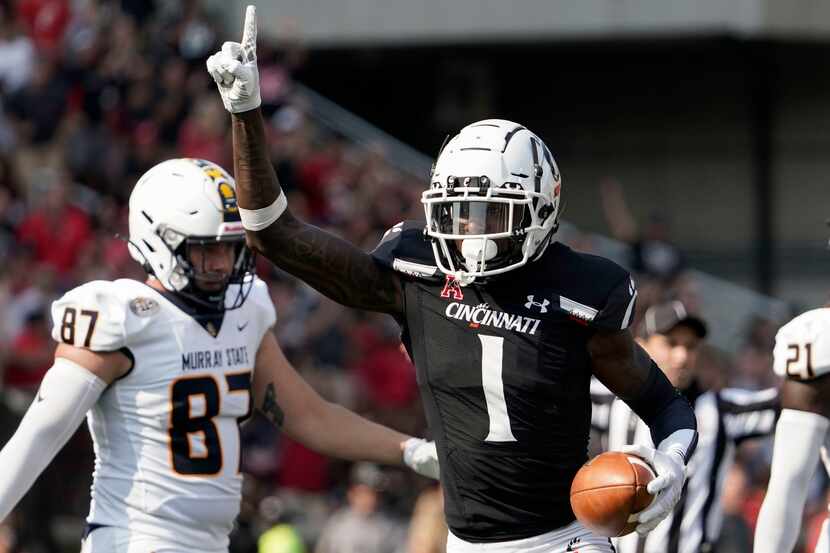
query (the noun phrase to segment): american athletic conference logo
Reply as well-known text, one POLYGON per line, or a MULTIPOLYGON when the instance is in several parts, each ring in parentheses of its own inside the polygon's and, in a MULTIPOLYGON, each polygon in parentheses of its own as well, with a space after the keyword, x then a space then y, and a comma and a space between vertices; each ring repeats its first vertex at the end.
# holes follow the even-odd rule
POLYGON ((440 297, 445 298, 451 298, 459 301, 463 300, 464 296, 460 283, 451 275, 446 275, 445 284, 440 294, 440 297))

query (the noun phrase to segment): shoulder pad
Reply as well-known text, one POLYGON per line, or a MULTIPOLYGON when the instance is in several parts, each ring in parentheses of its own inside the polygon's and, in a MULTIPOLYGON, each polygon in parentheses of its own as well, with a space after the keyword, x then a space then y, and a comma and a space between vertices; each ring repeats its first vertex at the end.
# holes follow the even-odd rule
POLYGON ((96 351, 115 351, 125 346, 127 337, 126 324, 128 304, 114 282, 98 280, 89 282, 70 291, 52 304, 51 311, 53 325, 52 336, 57 341, 96 351))
POLYGON ((818 308, 798 316, 781 328, 776 335, 773 369, 776 374, 790 379, 807 380, 821 376, 830 372, 830 308, 818 308))
POLYGON ((277 318, 277 313, 269 291, 268 285, 256 276, 250 294, 246 301, 252 302, 258 315, 258 321, 263 331, 263 333, 275 325, 277 318))
POLYGON ((589 326, 605 330, 620 330, 628 328, 632 321, 637 294, 636 286, 628 271, 607 258, 575 251, 561 243, 555 243, 548 248, 543 261, 537 261, 546 264, 542 273, 553 279, 554 285, 559 291, 559 308, 589 326))
POLYGON ((623 330, 629 327, 633 318, 638 292, 633 277, 626 273, 609 291, 604 304, 593 322, 595 326, 610 330, 623 330))
POLYGON ((397 224, 386 231, 377 247, 371 253, 372 257, 380 264, 395 271, 409 276, 423 278, 433 277, 439 274, 434 258, 431 244, 424 234, 424 223, 416 221, 405 221, 397 224))

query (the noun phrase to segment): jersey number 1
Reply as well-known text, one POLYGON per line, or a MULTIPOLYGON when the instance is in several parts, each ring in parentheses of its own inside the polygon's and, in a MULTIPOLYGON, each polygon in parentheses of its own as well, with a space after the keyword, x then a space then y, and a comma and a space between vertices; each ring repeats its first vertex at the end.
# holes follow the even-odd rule
POLYGON ((504 344, 504 338, 496 336, 478 335, 482 348, 482 384, 484 391, 489 421, 489 431, 485 442, 513 442, 517 441, 512 432, 511 426, 506 403, 502 376, 504 344))

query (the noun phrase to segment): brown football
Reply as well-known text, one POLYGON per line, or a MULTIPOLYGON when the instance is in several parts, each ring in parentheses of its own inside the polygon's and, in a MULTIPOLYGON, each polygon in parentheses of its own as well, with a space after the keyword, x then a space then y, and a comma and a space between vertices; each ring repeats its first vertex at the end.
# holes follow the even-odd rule
POLYGON ((590 530, 599 535, 611 537, 623 536, 633 531, 638 523, 629 521, 630 516, 646 508, 653 498, 646 490, 646 486, 656 475, 649 465, 638 456, 618 452, 605 452, 588 461, 577 473, 571 485, 570 500, 573 511, 577 519, 590 530))

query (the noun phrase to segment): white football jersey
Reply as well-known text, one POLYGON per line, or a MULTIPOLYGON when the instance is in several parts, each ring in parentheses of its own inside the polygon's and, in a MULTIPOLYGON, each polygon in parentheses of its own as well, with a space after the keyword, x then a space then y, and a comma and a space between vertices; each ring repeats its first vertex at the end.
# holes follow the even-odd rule
POLYGON ((793 379, 806 380, 812 379, 830 372, 830 308, 819 308, 801 314, 779 329, 776 338, 774 352, 774 370, 777 375, 793 379))
MULTIPOLYGON (((124 279, 115 281, 93 281, 71 291, 52 304, 53 336, 56 340, 96 351, 122 351, 133 360, 133 368, 127 375, 111 384, 87 418, 94 444, 95 467, 89 523, 123 528, 195 551, 224 551, 239 508, 241 491, 239 423, 250 415, 252 407, 251 381, 256 355, 263 337, 277 318, 265 283, 256 279, 245 303, 239 309, 227 311, 219 329, 208 326, 209 331, 162 294, 144 283, 124 279)), ((228 292, 228 298, 236 295, 233 286, 228 292)))

